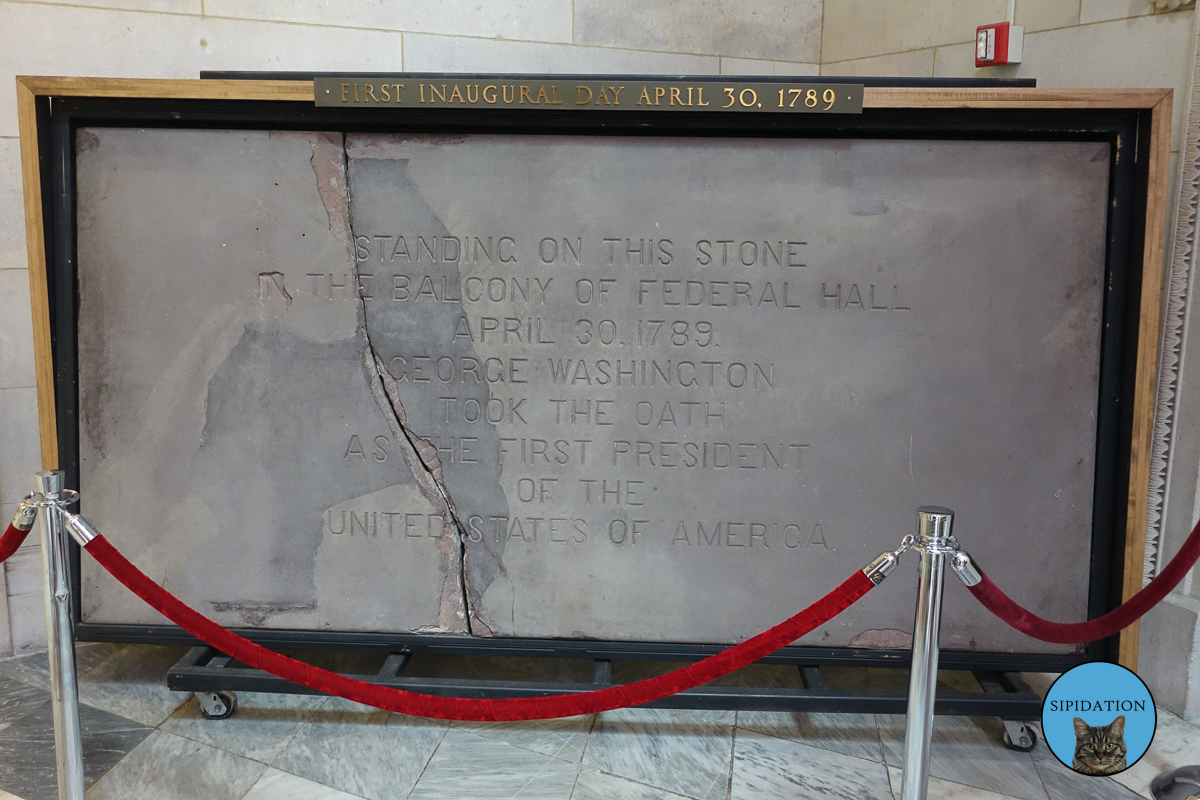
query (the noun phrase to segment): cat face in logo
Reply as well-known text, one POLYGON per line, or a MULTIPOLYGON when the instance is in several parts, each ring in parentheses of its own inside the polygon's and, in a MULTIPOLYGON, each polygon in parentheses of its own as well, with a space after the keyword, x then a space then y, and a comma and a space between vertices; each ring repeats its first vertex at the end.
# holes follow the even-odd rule
POLYGON ((1072 767, 1077 772, 1089 775, 1111 775, 1126 769, 1126 755, 1127 749, 1123 736, 1126 716, 1120 715, 1109 724, 1104 726, 1090 726, 1083 720, 1077 717, 1073 719, 1076 736, 1076 745, 1072 767))

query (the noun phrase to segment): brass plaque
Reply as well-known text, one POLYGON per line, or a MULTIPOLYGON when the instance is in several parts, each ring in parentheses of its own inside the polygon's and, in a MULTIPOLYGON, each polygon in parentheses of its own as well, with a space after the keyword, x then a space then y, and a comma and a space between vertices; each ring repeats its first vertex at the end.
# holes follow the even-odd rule
POLYGON ((753 112, 861 114, 863 105, 863 84, 753 82, 742 80, 711 81, 611 80, 530 79, 508 80, 494 78, 478 80, 456 76, 424 76, 400 79, 345 76, 315 78, 315 105, 362 108, 415 107, 540 110, 720 111, 753 112))

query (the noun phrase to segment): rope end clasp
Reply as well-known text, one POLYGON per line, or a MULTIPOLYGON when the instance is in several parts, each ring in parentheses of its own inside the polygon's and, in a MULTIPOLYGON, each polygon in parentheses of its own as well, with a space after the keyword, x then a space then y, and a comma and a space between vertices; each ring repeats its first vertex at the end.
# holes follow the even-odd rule
POLYGON ((38 509, 37 501, 41 499, 41 495, 35 492, 30 492, 19 504, 12 520, 12 526, 17 529, 23 531, 27 531, 31 530, 36 520, 38 509))
POLYGON ((967 552, 959 550, 952 557, 950 561, 951 568, 966 587, 973 587, 982 582, 982 575, 967 552))
POLYGON ((904 552, 912 547, 916 538, 910 534, 903 538, 900 546, 897 550, 884 552, 861 570, 873 584, 878 585, 893 571, 899 562, 900 557, 904 552))

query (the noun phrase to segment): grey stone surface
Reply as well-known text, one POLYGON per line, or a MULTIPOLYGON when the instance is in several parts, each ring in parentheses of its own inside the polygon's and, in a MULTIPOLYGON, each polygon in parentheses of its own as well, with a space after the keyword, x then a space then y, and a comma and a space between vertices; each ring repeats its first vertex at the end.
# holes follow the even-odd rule
MULTIPOLYGON (((1094 145, 892 142, 741 142, 353 135, 347 141, 352 218, 360 269, 393 289, 366 300, 370 341, 394 379, 410 431, 439 445, 445 485, 467 530, 467 594, 476 634, 737 641, 810 603, 910 528, 914 507, 938 498, 957 507, 960 537, 1026 603, 1063 619, 1083 614, 1088 551, 1107 152, 1094 145), (1044 587, 1010 559, 1013 552, 1035 553, 1065 579, 1044 587), (476 417, 482 399, 467 357, 488 366, 493 422, 476 417), (748 599, 720 603, 712 587, 736 585, 748 599), (493 489, 497 465, 507 513, 493 489), (448 260, 432 251, 450 241, 448 260), (1005 519, 1004 539, 991 533, 1005 519)), ((893 582, 807 639, 829 645, 891 639, 911 625, 912 583, 893 582)), ((1058 651, 1007 631, 974 604, 949 600, 943 647, 1058 651)))
POLYGON ((408 796, 449 729, 446 723, 392 714, 331 697, 311 718, 272 765, 281 770, 373 800, 408 796))
MULTIPOLYGON (((49 690, 49 673, 48 656, 44 651, 0 659, 0 676, 11 678, 47 691, 49 690)), ((81 679, 97 666, 127 645, 108 643, 91 643, 77 642, 75 646, 76 675, 81 679)))
MULTIPOLYGON (((443 503, 417 478, 405 458, 408 442, 396 437, 368 349, 350 276, 340 135, 212 131, 174 132, 100 129, 78 132, 80 306, 81 481, 86 515, 144 569, 178 595, 228 625, 346 630, 462 630, 458 551, 426 535, 448 517, 443 503), (181 157, 190 177, 180 181, 181 157)), ((83 616, 87 622, 156 622, 162 619, 84 559, 83 616)))
MULTIPOLYGON (((999 792, 1024 800, 1046 800, 1046 790, 1031 753, 1008 750, 1003 744, 1003 726, 998 718, 935 716, 934 721, 930 760, 930 775, 957 783, 999 792)), ((885 762, 889 766, 903 767, 905 717, 898 715, 877 715, 885 762)))
POLYGON ((480 800, 569 800, 580 767, 575 764, 480 737, 463 730, 450 730, 437 748, 409 797, 413 800, 456 800, 468 797, 480 800))
POLYGON ((127 717, 147 725, 159 725, 187 700, 188 694, 169 690, 166 685, 167 670, 186 653, 186 648, 144 645, 130 645, 123 648, 88 671, 79 681, 79 694, 81 702, 127 717))
POLYGON ((554 757, 560 760, 577 763, 581 760, 595 717, 590 715, 558 719, 511 722, 452 722, 453 727, 466 730, 479 736, 508 744, 526 750, 554 757))
MULTIPOLYGON (((646 139, 350 134, 344 148, 338 135, 86 130, 80 134, 83 459, 87 512, 155 576, 228 623, 359 630, 462 631, 464 595, 474 635, 736 642, 795 613, 912 529, 915 506, 938 501, 957 509, 956 533, 996 580, 1040 615, 1082 619, 1087 588, 1108 150, 1091 143, 646 139), (187 158, 195 187, 168 191, 169 165, 187 158), (1024 567, 1032 558, 1059 578, 1046 584, 1024 567)), ((900 641, 911 624, 914 582, 894 580, 804 640, 830 646, 900 641)), ((1070 647, 1036 644, 994 620, 950 582, 943 648, 1069 653, 1070 647)), ((153 621, 153 617, 86 564, 84 611, 88 621, 153 621)))
POLYGON ((881 763, 859 759, 811 747, 795 742, 750 732, 739 731, 735 743, 729 798, 733 800, 750 800, 760 798, 776 800, 799 797, 836 798, 840 800, 890 800, 892 795, 886 766, 881 763))
POLYGON ((884 759, 875 714, 781 712, 763 711, 738 711, 737 716, 737 728, 789 740, 858 758, 880 762, 884 759))
MULTIPOLYGON (((9 792, 24 800, 53 800, 58 797, 51 698, 49 692, 0 677, 0 796, 9 792)), ((153 729, 86 705, 81 705, 79 711, 83 748, 85 781, 89 784, 95 781, 147 737, 153 729)))
POLYGON ((136 748, 97 781, 88 792, 88 800, 238 800, 251 788, 267 769, 266 765, 213 747, 160 731, 154 731, 136 748))
POLYGON ((684 796, 594 770, 581 770, 577 777, 571 800, 688 800, 684 796))
POLYGON ((216 723, 204 717, 195 698, 190 699, 159 727, 163 731, 228 751, 263 763, 271 763, 283 752, 312 716, 328 699, 324 696, 288 695, 265 693, 238 692, 237 697, 237 709, 234 716, 216 723))
POLYGON ((583 767, 596 769, 668 791, 703 800, 719 800, 726 797, 733 742, 733 712, 716 712, 631 708, 601 713, 596 719, 582 762, 583 767), (728 723, 713 720, 713 716, 728 713, 728 723))

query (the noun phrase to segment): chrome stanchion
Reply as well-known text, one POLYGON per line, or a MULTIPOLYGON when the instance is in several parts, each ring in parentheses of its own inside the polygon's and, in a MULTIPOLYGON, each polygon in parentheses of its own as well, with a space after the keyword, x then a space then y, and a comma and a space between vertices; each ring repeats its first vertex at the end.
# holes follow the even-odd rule
POLYGON ((938 640, 946 561, 947 556, 958 551, 958 546, 951 533, 953 513, 950 509, 932 506, 918 508, 918 530, 912 547, 922 553, 912 648, 912 660, 906 722, 902 792, 902 800, 925 800, 927 796, 930 750, 939 655, 938 640))
POLYGON ((38 494, 30 498, 30 503, 39 507, 38 522, 44 569, 45 607, 58 784, 59 800, 84 800, 84 772, 73 633, 70 604, 67 532, 64 526, 64 508, 79 499, 77 493, 64 488, 65 472, 55 470, 36 473, 38 494))

